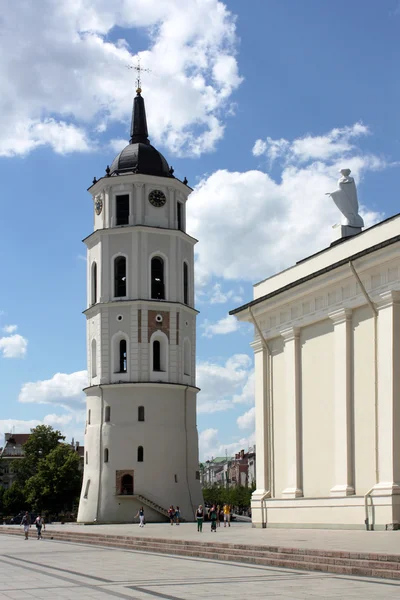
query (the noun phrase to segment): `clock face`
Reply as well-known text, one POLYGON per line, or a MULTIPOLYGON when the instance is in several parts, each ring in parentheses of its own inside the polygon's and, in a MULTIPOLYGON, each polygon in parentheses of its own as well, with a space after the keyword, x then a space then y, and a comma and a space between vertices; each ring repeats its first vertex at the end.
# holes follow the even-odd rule
POLYGON ((166 201, 166 197, 164 193, 160 190, 152 190, 149 195, 149 201, 153 206, 157 207, 161 207, 165 205, 166 201))
POLYGON ((101 198, 99 196, 95 201, 95 211, 97 215, 101 215, 100 214, 102 211, 103 206, 103 202, 101 198))

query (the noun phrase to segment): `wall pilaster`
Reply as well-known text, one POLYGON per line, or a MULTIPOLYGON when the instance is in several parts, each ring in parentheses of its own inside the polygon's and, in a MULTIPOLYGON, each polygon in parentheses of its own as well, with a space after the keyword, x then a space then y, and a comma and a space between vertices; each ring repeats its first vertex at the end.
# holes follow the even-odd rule
POLYGON ((378 373, 378 461, 379 481, 373 489, 381 495, 400 494, 400 291, 391 291, 382 294, 376 304, 378 311, 378 344, 377 351, 378 373))
POLYGON ((267 373, 268 366, 267 353, 261 341, 257 340, 251 344, 254 351, 255 371, 258 375, 255 382, 255 407, 256 415, 255 419, 256 427, 256 448, 260 449, 257 455, 256 474, 257 489, 253 495, 253 499, 258 496, 263 497, 268 490, 269 492, 268 453, 269 444, 268 441, 268 433, 269 429, 268 424, 269 417, 267 400, 268 396, 268 371, 267 373))
POLYGON ((354 483, 354 432, 353 415, 354 411, 353 402, 352 377, 353 364, 352 353, 352 310, 340 309, 328 315, 334 326, 334 421, 333 425, 334 429, 335 483, 330 492, 331 496, 348 496, 355 494, 354 483))
POLYGON ((285 400, 286 426, 285 437, 286 441, 287 481, 286 487, 281 494, 285 498, 295 498, 303 496, 302 453, 302 428, 301 405, 300 358, 300 346, 299 329, 291 327, 280 332, 285 342, 284 352, 286 381, 285 382, 286 387, 285 400))

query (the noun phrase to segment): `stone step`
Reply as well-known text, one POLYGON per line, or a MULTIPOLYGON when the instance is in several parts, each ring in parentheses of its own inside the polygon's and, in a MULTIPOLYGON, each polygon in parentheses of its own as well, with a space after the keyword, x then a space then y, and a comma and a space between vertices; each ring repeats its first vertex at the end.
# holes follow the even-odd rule
MULTIPOLYGON (((93 533, 60 531, 45 532, 55 540, 76 543, 84 543, 101 545, 109 547, 182 556, 189 556, 214 560, 228 561, 267 566, 341 574, 396 579, 400 579, 400 555, 394 555, 317 550, 313 549, 278 547, 206 542, 190 540, 172 540, 168 539, 97 534, 93 533)), ((0 533, 4 534, 21 535, 21 529, 2 527, 0 533)))

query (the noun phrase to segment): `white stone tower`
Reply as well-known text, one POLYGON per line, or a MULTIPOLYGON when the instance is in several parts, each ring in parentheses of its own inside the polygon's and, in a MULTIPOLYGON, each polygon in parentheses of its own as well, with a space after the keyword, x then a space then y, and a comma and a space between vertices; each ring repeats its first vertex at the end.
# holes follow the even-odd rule
POLYGON ((90 187, 94 203, 94 232, 86 238, 88 262, 87 354, 89 385, 85 390, 87 397, 87 415, 84 476, 78 516, 78 522, 131 522, 139 507, 144 505, 147 521, 163 521, 170 505, 179 505, 183 519, 193 520, 195 508, 202 500, 198 468, 198 438, 196 420, 195 345, 197 311, 194 307, 194 239, 186 233, 186 201, 192 189, 175 177, 165 158, 149 143, 144 102, 139 88, 134 100, 130 142, 106 170, 106 175, 90 187))

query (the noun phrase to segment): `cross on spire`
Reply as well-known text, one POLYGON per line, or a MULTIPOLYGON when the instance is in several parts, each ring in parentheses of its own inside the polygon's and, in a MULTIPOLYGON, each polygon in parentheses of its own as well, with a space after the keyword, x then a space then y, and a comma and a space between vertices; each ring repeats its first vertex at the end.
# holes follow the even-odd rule
POLYGON ((141 67, 140 56, 138 56, 137 59, 137 64, 135 65, 128 65, 127 67, 136 71, 137 72, 136 85, 136 91, 138 95, 140 95, 142 90, 141 89, 141 73, 144 72, 151 72, 151 70, 146 68, 141 67))

